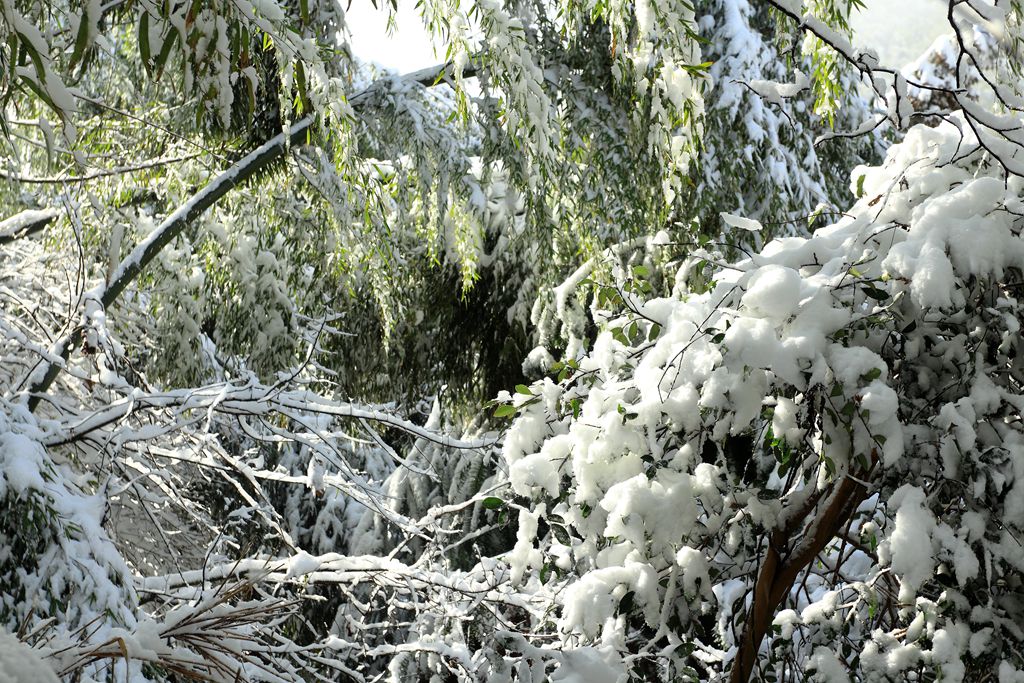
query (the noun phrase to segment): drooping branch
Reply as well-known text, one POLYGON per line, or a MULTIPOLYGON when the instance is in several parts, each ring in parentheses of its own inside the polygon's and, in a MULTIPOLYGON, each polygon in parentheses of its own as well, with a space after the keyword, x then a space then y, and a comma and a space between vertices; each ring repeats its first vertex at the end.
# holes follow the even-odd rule
MULTIPOLYGON (((116 302, 120 295, 143 271, 162 250, 208 209, 235 188, 281 158, 292 145, 306 142, 315 117, 307 117, 295 123, 248 154, 219 175, 169 216, 118 265, 106 286, 97 287, 85 295, 86 302, 93 301, 104 309, 116 302)), ((28 380, 30 385, 28 407, 33 412, 60 372, 60 364, 42 360, 28 380)), ((453 68, 448 62, 411 73, 401 78, 429 87, 450 76, 453 68)), ((82 332, 79 326, 52 345, 50 351, 52 355, 67 361, 82 332)), ((368 100, 369 95, 381 86, 382 81, 377 81, 348 99, 353 108, 368 100)), ((474 70, 464 70, 463 76, 475 74, 474 70)))
MULTIPOLYGON (((183 232, 185 228, 230 191, 281 157, 290 145, 304 141, 314 119, 308 116, 251 152, 203 188, 167 218, 118 265, 108 285, 99 287, 86 294, 86 299, 97 302, 104 308, 109 307, 159 253, 168 244, 183 232)), ((46 392, 59 373, 59 364, 45 362, 35 371, 40 378, 30 386, 29 410, 34 411, 41 399, 40 394, 46 392)), ((51 348, 52 353, 66 360, 77 342, 78 329, 58 341, 51 348)))
POLYGON ((11 182, 42 185, 65 185, 87 183, 94 180, 146 170, 193 159, 199 156, 199 152, 184 155, 166 158, 159 158, 136 164, 96 170, 80 175, 32 176, 20 175, 0 170, 0 177, 11 182))
POLYGON ((105 309, 116 301, 124 289, 131 284, 160 251, 198 217, 230 191, 281 157, 290 146, 304 142, 314 121, 312 117, 306 117, 254 150, 202 189, 173 213, 123 260, 115 271, 109 284, 98 292, 96 297, 105 309))
POLYGON ((816 38, 829 47, 836 55, 854 68, 879 100, 886 103, 889 111, 883 119, 867 122, 853 133, 824 135, 818 142, 836 137, 852 137, 876 129, 886 118, 902 129, 912 118, 924 115, 944 115, 950 113, 937 111, 915 112, 909 98, 908 87, 945 94, 960 107, 967 125, 977 137, 979 144, 1003 169, 1007 175, 1024 175, 1024 163, 1020 159, 1024 150, 1024 128, 1014 119, 996 115, 983 109, 970 99, 961 77, 963 59, 967 56, 995 98, 1007 112, 1021 113, 1020 100, 985 73, 976 55, 968 48, 953 10, 965 3, 949 0, 947 19, 957 40, 958 50, 956 87, 949 87, 908 79, 899 70, 879 65, 874 55, 855 48, 849 40, 812 14, 803 11, 803 3, 798 0, 765 0, 767 4, 796 23, 798 30, 816 38), (886 90, 891 82, 892 91, 886 90))
MULTIPOLYGON (((497 442, 492 439, 463 440, 437 433, 388 412, 369 406, 330 400, 306 390, 285 390, 251 382, 243 384, 225 383, 190 389, 181 389, 156 393, 135 392, 129 397, 117 400, 89 414, 61 423, 55 423, 53 434, 42 442, 49 447, 73 442, 109 425, 117 423, 129 415, 147 409, 174 409, 180 412, 193 411, 216 412, 239 417, 256 417, 274 414, 288 415, 303 413, 376 422, 401 431, 415 438, 430 441, 446 448, 461 449, 478 449, 493 447, 497 442)), ((177 425, 169 423, 166 431, 173 431, 177 425)))

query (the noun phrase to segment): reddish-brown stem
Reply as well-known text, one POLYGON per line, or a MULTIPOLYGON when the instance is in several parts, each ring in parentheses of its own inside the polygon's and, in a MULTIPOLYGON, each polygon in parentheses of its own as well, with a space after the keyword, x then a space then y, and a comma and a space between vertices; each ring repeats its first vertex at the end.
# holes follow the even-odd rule
POLYGON ((790 529, 775 530, 771 535, 768 548, 755 583, 753 598, 730 675, 730 683, 747 683, 756 663, 760 645, 771 626, 775 612, 788 594, 799 575, 827 545, 841 528, 849 522, 866 493, 866 485, 850 477, 844 477, 828 498, 825 507, 808 527, 803 537, 790 548, 790 529))

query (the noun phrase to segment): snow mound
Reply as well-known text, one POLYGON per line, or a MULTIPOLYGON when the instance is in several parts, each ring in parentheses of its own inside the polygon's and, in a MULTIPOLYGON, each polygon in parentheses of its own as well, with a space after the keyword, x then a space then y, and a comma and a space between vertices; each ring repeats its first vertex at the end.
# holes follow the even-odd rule
POLYGON ((43 661, 35 650, 12 635, 4 632, 0 632, 0 683, 59 683, 57 676, 49 666, 43 661))

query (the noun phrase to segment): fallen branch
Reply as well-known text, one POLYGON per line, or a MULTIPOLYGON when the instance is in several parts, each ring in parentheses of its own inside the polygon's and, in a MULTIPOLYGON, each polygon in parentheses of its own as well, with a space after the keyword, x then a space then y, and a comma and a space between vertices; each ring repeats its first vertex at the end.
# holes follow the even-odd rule
POLYGON ((38 210, 31 209, 23 211, 7 219, 0 222, 0 245, 7 244, 35 233, 41 230, 59 215, 59 210, 53 208, 38 210))
MULTIPOLYGON (((281 158, 291 145, 304 143, 314 122, 314 117, 306 117, 272 138, 224 171, 169 216, 116 267, 108 285, 98 287, 85 295, 86 305, 91 301, 96 302, 103 310, 112 305, 162 249, 179 235, 201 215, 233 189, 281 158)), ((33 371, 29 380, 29 410, 34 412, 42 398, 60 372, 61 364, 43 361, 33 371)), ((451 64, 445 63, 401 77, 425 85, 434 85, 451 72, 451 64)), ((52 345, 49 353, 66 360, 80 342, 81 327, 77 327, 52 345)), ((378 81, 348 99, 351 105, 356 106, 381 86, 378 81)))

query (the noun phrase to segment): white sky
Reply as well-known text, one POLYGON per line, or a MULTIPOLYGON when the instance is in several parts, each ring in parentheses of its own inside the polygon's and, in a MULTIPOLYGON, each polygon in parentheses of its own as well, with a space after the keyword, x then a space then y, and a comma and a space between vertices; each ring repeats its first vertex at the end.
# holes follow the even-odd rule
POLYGON ((948 30, 946 19, 947 4, 945 0, 867 0, 866 9, 856 14, 852 21, 856 43, 875 49, 879 54, 881 64, 898 69, 915 60, 928 48, 937 37, 948 30))
MULTIPOLYGON (((352 37, 351 47, 356 56, 367 62, 374 62, 383 67, 404 73, 428 67, 441 61, 435 54, 428 36, 412 0, 399 0, 397 23, 398 31, 389 35, 387 31, 387 12, 375 9, 369 0, 354 0, 345 15, 352 37)), ((378 0, 378 5, 386 5, 386 0, 378 0)))
MULTIPOLYGON (((945 28, 945 0, 867 0, 867 9, 856 15, 853 22, 857 42, 878 50, 882 64, 899 68, 919 56, 945 28)), ((346 15, 352 35, 352 47, 356 55, 366 61, 375 62, 381 66, 403 73, 430 66, 440 61, 440 56, 435 54, 427 34, 415 9, 415 0, 399 0, 398 31, 390 36, 386 31, 387 13, 373 8, 370 0, 354 0, 346 15)), ((378 0, 379 5, 387 0, 378 0)))

